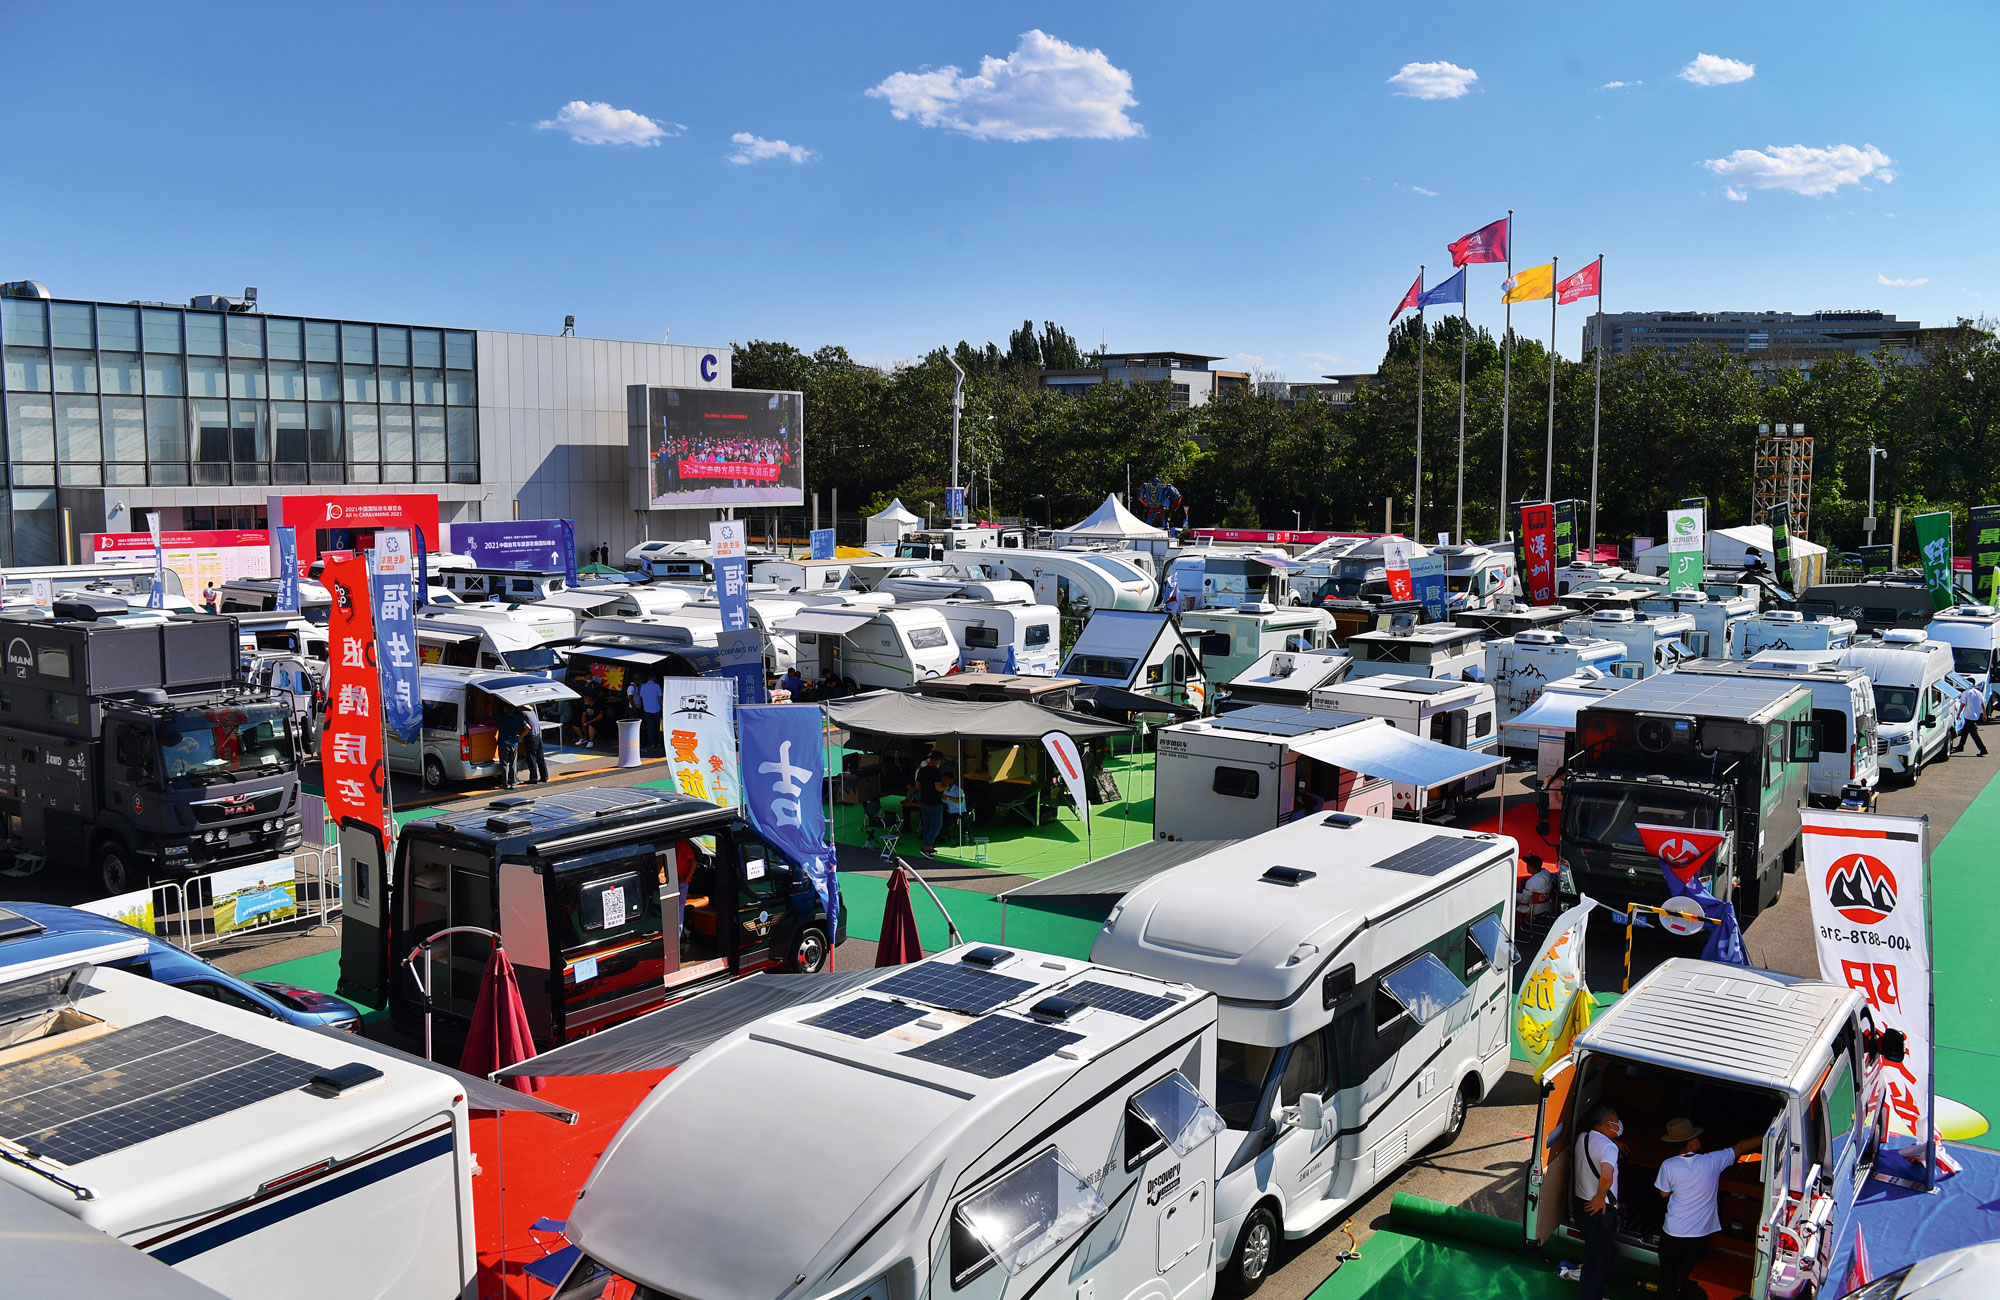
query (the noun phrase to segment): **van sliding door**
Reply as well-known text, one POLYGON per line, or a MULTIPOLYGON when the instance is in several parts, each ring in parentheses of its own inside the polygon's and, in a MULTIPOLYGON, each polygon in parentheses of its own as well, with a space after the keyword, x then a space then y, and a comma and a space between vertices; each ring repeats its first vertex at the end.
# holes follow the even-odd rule
POLYGON ((1542 1082, 1525 1204, 1524 1227, 1531 1242, 1544 1244, 1565 1221, 1571 1194, 1571 1166, 1575 1135, 1572 1122, 1575 1074, 1571 1057, 1564 1057, 1550 1067, 1542 1082))

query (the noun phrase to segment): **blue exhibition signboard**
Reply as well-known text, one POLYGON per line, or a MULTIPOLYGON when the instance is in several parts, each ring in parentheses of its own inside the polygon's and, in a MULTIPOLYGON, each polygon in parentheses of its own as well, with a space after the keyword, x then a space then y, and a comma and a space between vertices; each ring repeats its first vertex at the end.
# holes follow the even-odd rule
POLYGON ((576 555, 573 524, 567 520, 519 520, 511 521, 451 523, 449 540, 456 551, 471 560, 475 568, 563 573, 568 584, 576 584, 576 555))
POLYGON ((814 560, 827 560, 835 558, 836 546, 836 537, 834 528, 809 530, 810 558, 814 560))
POLYGON ((1409 563, 1414 598, 1422 604, 1430 620, 1441 622, 1447 618, 1447 598, 1446 565, 1444 557, 1436 555, 1412 556, 1409 563))

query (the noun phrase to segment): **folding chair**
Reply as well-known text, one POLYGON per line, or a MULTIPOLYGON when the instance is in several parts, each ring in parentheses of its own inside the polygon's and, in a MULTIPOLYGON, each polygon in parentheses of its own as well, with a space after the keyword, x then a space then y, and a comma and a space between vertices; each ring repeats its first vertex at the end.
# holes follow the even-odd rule
POLYGON ((566 1242, 567 1222, 544 1217, 529 1226, 530 1234, 541 1233, 557 1234, 565 1242, 561 1247, 551 1250, 546 1243, 536 1242, 544 1246, 545 1254, 539 1259, 523 1265, 523 1272, 550 1288, 552 1294, 560 1285, 574 1266, 581 1253, 580 1247, 566 1242))

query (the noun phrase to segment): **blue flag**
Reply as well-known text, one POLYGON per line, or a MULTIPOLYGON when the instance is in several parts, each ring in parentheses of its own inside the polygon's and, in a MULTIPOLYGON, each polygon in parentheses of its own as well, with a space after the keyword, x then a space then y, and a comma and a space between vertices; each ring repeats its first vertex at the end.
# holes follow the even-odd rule
POLYGON ((1669 897, 1687 897, 1699 905, 1704 915, 1718 923, 1707 928, 1709 932, 1702 954, 1704 960, 1734 964, 1748 967, 1749 963, 1743 943, 1739 920, 1734 906, 1715 898, 1698 872, 1684 881, 1669 862, 1662 860, 1662 867, 1669 897))
POLYGON ((1425 308, 1447 304, 1463 304, 1466 300, 1465 292, 1466 282, 1465 270, 1461 268, 1454 275, 1437 285, 1423 291, 1419 299, 1419 308, 1425 308))
POLYGON ((565 583, 568 588, 575 588, 578 584, 577 557, 574 522, 570 520, 564 519, 558 521, 563 537, 563 556, 565 568, 565 583))
POLYGON ((824 798, 824 714, 819 704, 738 705, 737 714, 743 799, 752 826, 786 858, 800 865, 811 879, 829 920, 829 944, 838 942, 839 894, 835 850, 830 837, 824 798))
POLYGON ((409 552, 412 534, 397 530, 378 533, 371 580, 383 716, 386 730, 402 743, 413 743, 420 737, 422 721, 419 679, 419 657, 414 626, 413 557, 409 552))
POLYGON ((295 526, 281 526, 275 530, 278 559, 278 582, 276 610, 297 613, 300 609, 298 555, 295 526))

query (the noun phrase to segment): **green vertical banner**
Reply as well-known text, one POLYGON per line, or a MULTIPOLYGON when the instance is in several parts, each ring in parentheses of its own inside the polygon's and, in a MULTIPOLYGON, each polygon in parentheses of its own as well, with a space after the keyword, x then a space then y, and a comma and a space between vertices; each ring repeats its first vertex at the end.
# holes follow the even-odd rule
POLYGON ((1972 539, 1973 588, 1976 593, 1985 591, 1987 604, 2000 606, 2000 504, 1971 507, 1969 514, 1972 539))
POLYGON ((1776 504, 1769 509, 1768 522, 1772 536, 1773 556, 1772 561, 1778 583, 1786 590, 1797 593, 1793 568, 1793 552, 1788 504, 1776 504))
POLYGON ((1572 498, 1555 502, 1555 563, 1558 568, 1571 566, 1577 558, 1577 501, 1572 498))
POLYGON ((1667 512, 1667 540, 1669 559, 1669 591, 1700 589, 1704 574, 1705 538, 1705 511, 1700 508, 1677 508, 1667 512))
POLYGON ((1952 582, 1952 514, 1947 511, 1917 515, 1913 521, 1917 546, 1934 609, 1943 609, 1956 603, 1952 582))

